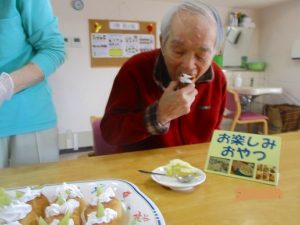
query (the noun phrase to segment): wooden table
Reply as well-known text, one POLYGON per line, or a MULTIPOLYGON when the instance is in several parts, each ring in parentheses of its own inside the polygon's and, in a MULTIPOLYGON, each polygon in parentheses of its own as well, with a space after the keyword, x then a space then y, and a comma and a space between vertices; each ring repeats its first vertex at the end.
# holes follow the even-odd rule
POLYGON ((207 155, 209 144, 200 144, 170 148, 105 156, 81 158, 74 160, 15 168, 0 169, 0 187, 15 187, 29 185, 49 183, 56 183, 104 178, 118 178, 127 180, 133 183, 157 205, 162 213, 167 225, 196 225, 205 224, 212 225, 216 224, 222 225, 300 225, 300 132, 282 134, 282 146, 280 166, 281 175, 279 185, 275 187, 259 183, 207 173, 207 180, 191 192, 176 192, 161 186, 153 181, 148 175, 136 172, 140 169, 150 170, 167 163, 170 159, 179 158, 185 160, 198 167, 203 169, 207 155), (236 190, 240 188, 278 188, 282 193, 281 198, 245 200, 238 200, 236 190))

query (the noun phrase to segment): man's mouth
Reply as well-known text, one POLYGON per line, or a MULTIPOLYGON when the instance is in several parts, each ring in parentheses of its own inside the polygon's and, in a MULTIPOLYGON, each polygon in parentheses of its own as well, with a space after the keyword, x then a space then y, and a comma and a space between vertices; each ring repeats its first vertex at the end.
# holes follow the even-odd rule
POLYGON ((189 84, 193 83, 194 77, 188 74, 182 73, 179 77, 179 81, 184 84, 189 84))

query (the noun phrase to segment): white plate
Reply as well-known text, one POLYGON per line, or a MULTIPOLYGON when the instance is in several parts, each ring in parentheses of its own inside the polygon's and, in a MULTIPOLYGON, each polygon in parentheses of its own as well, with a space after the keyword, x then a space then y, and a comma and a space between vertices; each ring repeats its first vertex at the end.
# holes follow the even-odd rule
MULTIPOLYGON (((195 186, 199 185, 205 181, 206 179, 206 175, 202 170, 198 169, 199 177, 198 175, 195 179, 188 183, 182 183, 178 181, 175 177, 164 176, 156 175, 151 175, 151 178, 156 182, 162 185, 170 188, 177 191, 189 191, 193 190, 195 186)), ((161 173, 166 174, 164 165, 153 170, 152 172, 161 173)))
MULTIPOLYGON (((113 179, 105 179, 101 180, 97 180, 78 182, 68 182, 68 184, 74 184, 78 186, 83 194, 85 199, 89 201, 96 189, 97 185, 103 185, 104 188, 108 186, 112 187, 115 192, 116 196, 122 203, 126 212, 127 216, 127 220, 123 225, 130 225, 134 224, 139 225, 165 225, 164 219, 160 211, 156 205, 144 194, 140 191, 138 187, 131 183, 125 180, 113 179)), ((56 185, 44 185, 42 192, 50 201, 54 199, 56 189, 60 184, 56 185)), ((23 188, 17 188, 15 189, 9 189, 8 192, 14 191, 23 188)))

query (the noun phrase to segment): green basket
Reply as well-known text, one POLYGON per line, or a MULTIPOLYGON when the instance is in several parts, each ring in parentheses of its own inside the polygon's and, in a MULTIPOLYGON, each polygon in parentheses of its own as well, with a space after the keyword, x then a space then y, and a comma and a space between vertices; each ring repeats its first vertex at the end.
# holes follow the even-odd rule
POLYGON ((249 70, 256 71, 264 71, 266 66, 266 64, 262 62, 253 62, 251 63, 247 63, 247 67, 249 70))
POLYGON ((215 55, 213 60, 215 60, 213 61, 221 67, 223 66, 223 55, 215 55))

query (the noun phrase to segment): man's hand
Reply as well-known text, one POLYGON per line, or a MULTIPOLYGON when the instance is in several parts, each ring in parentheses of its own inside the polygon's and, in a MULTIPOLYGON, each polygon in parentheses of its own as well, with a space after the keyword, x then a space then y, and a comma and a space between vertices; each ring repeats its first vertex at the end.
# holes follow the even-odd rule
POLYGON ((190 108, 195 99, 195 97, 198 93, 198 92, 195 88, 195 84, 189 84, 181 89, 177 89, 178 85, 178 81, 172 81, 169 85, 165 90, 158 103, 157 114, 157 119, 159 123, 164 124, 169 122, 172 120, 177 118, 190 112, 190 108))

